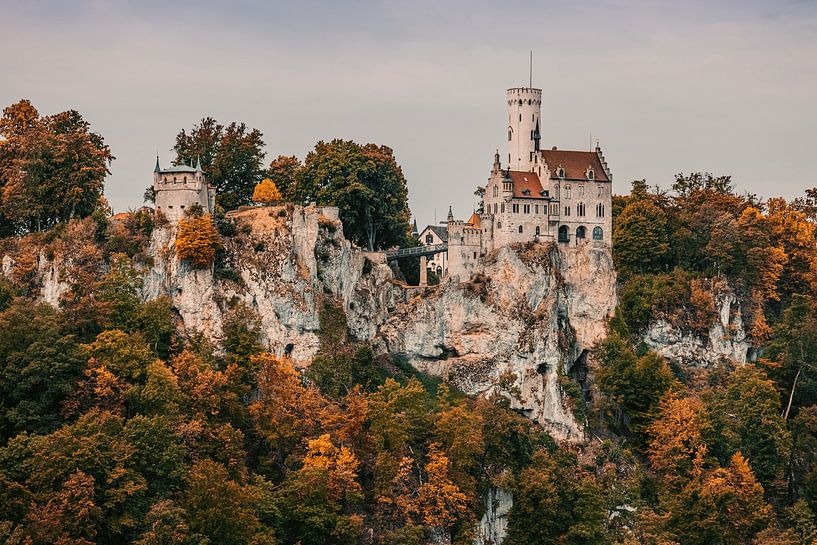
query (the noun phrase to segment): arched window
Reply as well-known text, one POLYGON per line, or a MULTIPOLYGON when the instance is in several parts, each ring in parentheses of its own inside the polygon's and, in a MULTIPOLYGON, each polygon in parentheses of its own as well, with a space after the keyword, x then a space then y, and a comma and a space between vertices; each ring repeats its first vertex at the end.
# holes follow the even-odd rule
POLYGON ((571 192, 571 187, 570 185, 566 185, 564 188, 564 196, 566 199, 570 199, 572 191, 571 192))
POLYGON ((520 234, 523 233, 523 227, 524 226, 520 225, 519 224, 518 231, 520 234))
POLYGON ((499 193, 498 186, 494 186, 493 191, 493 196, 496 197, 498 196, 498 191, 499 193))
POLYGON ((511 141, 512 139, 513 134, 513 130, 510 126, 508 129, 508 141, 511 141))
POLYGON ((579 239, 585 239, 586 237, 586 228, 583 226, 579 226, 576 230, 576 238, 579 239))
POLYGON ((502 228, 502 224, 501 221, 499 222, 497 222, 497 228, 500 229, 502 228))
POLYGON ((558 177, 560 178, 564 178, 565 176, 565 172, 564 168, 560 167, 557 172, 558 177))
POLYGON ((501 203, 501 213, 504 213, 505 211, 505 203, 503 203, 505 202, 501 203))
POLYGON ((563 243, 567 243, 568 241, 568 227, 564 225, 559 227, 558 234, 558 242, 563 243))
POLYGON ((535 229, 535 235, 538 237, 540 234, 540 226, 536 226, 535 229))
POLYGON ((577 216, 581 217, 585 216, 585 204, 583 203, 578 203, 576 207, 577 215, 577 216))
POLYGON ((593 240, 603 240, 603 231, 601 227, 597 226, 593 228, 593 240))
POLYGON ((426 235, 426 244, 432 244, 433 242, 433 235, 429 233, 429 234, 426 235))
POLYGON ((603 203, 599 203, 596 207, 596 213, 597 217, 604 217, 605 213, 605 208, 603 203))
POLYGON ((564 216, 569 217, 570 215, 570 208, 569 206, 565 206, 564 209, 564 216))

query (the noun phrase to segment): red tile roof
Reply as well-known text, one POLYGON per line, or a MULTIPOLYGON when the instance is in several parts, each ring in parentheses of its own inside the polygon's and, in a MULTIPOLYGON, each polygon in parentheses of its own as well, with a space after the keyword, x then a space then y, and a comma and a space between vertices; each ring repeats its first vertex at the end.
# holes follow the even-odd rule
POLYGON ((470 225, 475 228, 480 228, 481 225, 479 216, 478 216, 475 211, 471 216, 466 223, 466 224, 470 225))
POLYGON ((551 174, 551 179, 559 179, 558 170, 560 166, 565 169, 565 174, 564 179, 575 181, 588 181, 586 174, 588 166, 592 166, 594 173, 594 181, 610 181, 602 165, 597 153, 592 151, 575 151, 552 149, 554 150, 542 150, 541 154, 549 169, 551 174))
POLYGON ((510 171, 510 175, 513 182, 514 192, 514 198, 544 198, 543 187, 537 174, 532 172, 510 171))

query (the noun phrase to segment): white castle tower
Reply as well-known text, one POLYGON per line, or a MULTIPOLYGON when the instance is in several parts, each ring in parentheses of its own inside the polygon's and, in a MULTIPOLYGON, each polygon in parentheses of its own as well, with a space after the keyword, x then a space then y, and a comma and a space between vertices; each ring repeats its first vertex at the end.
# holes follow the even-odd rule
POLYGON ((185 216, 186 212, 194 205, 200 205, 205 213, 213 213, 215 204, 215 188, 207 182, 199 159, 195 168, 184 164, 165 169, 160 168, 158 156, 157 157, 153 182, 154 198, 156 211, 161 213, 170 221, 174 223, 185 216))
POLYGON ((526 172, 531 171, 539 151, 540 133, 540 117, 542 90, 535 88, 511 88, 507 90, 508 120, 508 165, 511 170, 526 172))

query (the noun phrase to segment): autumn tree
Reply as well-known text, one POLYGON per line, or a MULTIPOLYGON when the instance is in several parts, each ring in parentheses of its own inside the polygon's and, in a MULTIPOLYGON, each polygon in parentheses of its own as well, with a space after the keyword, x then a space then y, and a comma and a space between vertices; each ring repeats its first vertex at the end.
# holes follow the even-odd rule
POLYGON ((205 117, 188 132, 182 129, 177 135, 174 150, 176 154, 174 165, 187 164, 191 165, 200 160, 208 181, 216 187, 217 203, 226 210, 231 210, 251 203, 254 188, 264 178, 263 161, 266 154, 264 150, 263 134, 258 129, 250 129, 243 123, 232 122, 226 128, 211 117, 205 117))
POLYGON ((296 186, 295 196, 300 203, 307 203, 313 201, 319 204, 338 206, 344 226, 344 233, 352 241, 371 250, 402 244, 410 231, 406 180, 390 148, 373 144, 359 145, 354 142, 336 139, 328 143, 319 142, 307 156, 296 186))
POLYGON ((275 203, 281 200, 282 196, 275 183, 268 178, 267 178, 255 186, 252 197, 253 202, 267 205, 275 203))
POLYGON ((299 159, 294 156, 279 156, 271 162, 267 171, 268 178, 272 180, 285 199, 292 200, 297 191, 296 189, 302 165, 299 159))
POLYGON ((88 217, 100 207, 105 177, 109 174, 109 166, 114 158, 101 136, 91 131, 90 125, 75 109, 42 118, 29 101, 23 100, 4 109, 0 127, 0 135, 5 139, 0 147, 0 222, 7 231, 39 231, 76 217, 88 217))
POLYGON ((199 217, 195 216, 180 219, 176 241, 176 248, 179 259, 189 261, 194 268, 205 268, 212 265, 217 250, 220 246, 220 238, 209 213, 199 217))

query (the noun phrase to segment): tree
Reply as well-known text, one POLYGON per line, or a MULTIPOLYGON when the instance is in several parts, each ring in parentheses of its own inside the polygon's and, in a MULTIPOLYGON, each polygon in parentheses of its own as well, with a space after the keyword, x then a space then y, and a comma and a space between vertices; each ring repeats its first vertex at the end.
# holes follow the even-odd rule
POLYGON ((319 142, 306 158, 295 193, 299 202, 306 203, 313 201, 322 205, 334 205, 339 207, 345 235, 354 242, 371 250, 402 244, 410 232, 406 180, 389 147, 372 144, 360 145, 353 142, 336 139, 328 143, 319 142))
POLYGON ((16 299, 8 309, 0 313, 0 443, 19 432, 46 433, 52 431, 61 424, 60 405, 75 387, 75 382, 81 375, 84 363, 78 344, 72 335, 66 334, 60 316, 46 303, 35 304, 23 299, 16 299))
POLYGON ((660 271, 665 262, 665 256, 669 248, 666 213, 651 201, 649 197, 635 199, 631 197, 630 201, 624 208, 616 219, 613 234, 613 253, 617 269, 623 274, 628 274, 660 271))
POLYGON ((207 268, 214 262, 216 251, 220 246, 220 236, 214 226, 210 215, 206 214, 199 217, 193 216, 180 219, 176 242, 177 254, 180 260, 188 260, 194 268, 207 268))
POLYGON ((109 173, 109 166, 114 158, 101 136, 91 131, 90 126, 77 111, 71 110, 42 118, 30 102, 23 100, 5 109, 0 124, 0 133, 5 139, 0 149, 0 185, 2 192, 0 203, 0 222, 6 223, 5 228, 20 232, 41 230, 72 218, 89 216, 101 206, 104 180, 109 173))
POLYGON ((233 122, 225 127, 210 117, 205 117, 189 133, 184 130, 178 133, 174 147, 176 155, 174 165, 188 164, 192 165, 200 159, 204 171, 210 183, 216 187, 217 203, 227 210, 231 210, 250 203, 254 188, 264 178, 263 161, 266 154, 263 150, 264 146, 262 133, 256 129, 249 130, 244 123, 233 122))
POLYGON ((604 526, 605 518, 602 493, 592 477, 578 468, 574 457, 563 454, 552 455, 544 450, 540 450, 534 456, 531 466, 522 470, 513 483, 514 501, 508 516, 508 531, 504 543, 508 545, 527 545, 533 543, 572 544, 579 545, 604 543, 604 526))
POLYGON ((268 178, 273 181, 285 199, 292 200, 295 194, 302 165, 299 159, 294 156, 279 156, 271 162, 267 174, 268 178))
POLYGON ((256 515, 254 504, 255 498, 250 488, 231 480, 226 469, 222 465, 209 460, 202 460, 195 463, 189 473, 188 484, 183 504, 186 513, 190 530, 207 538, 209 542, 227 545, 250 545, 258 535, 269 535, 269 530, 263 527, 256 515))
POLYGON ((282 197, 280 192, 273 181, 266 177, 262 182, 255 186, 252 198, 253 202, 264 204, 272 204, 281 200, 282 197))

